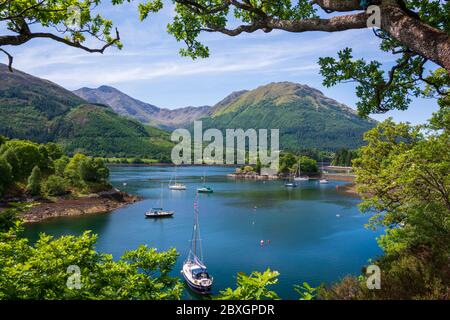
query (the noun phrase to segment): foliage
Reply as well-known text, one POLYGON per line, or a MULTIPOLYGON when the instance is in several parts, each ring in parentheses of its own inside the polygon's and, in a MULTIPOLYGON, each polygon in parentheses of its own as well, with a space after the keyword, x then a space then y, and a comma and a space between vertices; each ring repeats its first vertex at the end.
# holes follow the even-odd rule
POLYGON ((282 153, 280 154, 279 163, 279 172, 286 174, 291 173, 294 171, 294 167, 297 163, 297 159, 295 155, 291 153, 282 153))
MULTIPOLYGON (((417 0, 387 1, 383 0, 376 2, 381 13, 382 22, 379 29, 373 28, 375 36, 380 39, 379 47, 380 51, 392 54, 396 63, 387 66, 376 60, 354 59, 351 47, 338 52, 338 58, 324 57, 319 59, 320 72, 324 77, 323 85, 332 87, 338 83, 356 82, 356 95, 360 98, 357 104, 359 114, 365 117, 372 113, 382 113, 394 109, 405 110, 411 102, 411 96, 422 97, 437 97, 440 105, 450 104, 450 81, 448 59, 448 53, 445 48, 448 44, 450 5, 448 1, 433 0, 429 1, 417 0), (414 36, 406 37, 398 30, 403 30, 414 36)), ((370 1, 316 1, 302 0, 294 2, 290 1, 242 1, 172 0, 175 4, 175 15, 172 22, 168 26, 168 32, 174 36, 177 41, 183 41, 187 47, 180 49, 180 54, 194 59, 199 57, 204 58, 209 56, 209 49, 199 39, 203 32, 217 32, 230 36, 236 36, 261 30, 267 33, 273 30, 282 30, 299 33, 311 31, 336 32, 367 27, 368 16, 364 12, 370 1), (337 11, 344 14, 337 17, 332 14, 337 11)), ((151 11, 159 11, 162 7, 160 0, 148 1, 154 5, 140 7, 141 19, 145 19, 151 11)))
POLYGON ((9 139, 4 136, 0 135, 0 148, 1 146, 1 145, 5 143, 5 142, 9 139))
POLYGON ((83 158, 78 165, 78 169, 81 177, 85 182, 104 182, 108 179, 109 175, 109 170, 101 159, 97 158, 83 158))
POLYGON ((43 144, 37 144, 30 141, 26 141, 13 139, 5 142, 0 148, 0 195, 4 195, 5 190, 14 184, 20 192, 26 184, 26 190, 33 195, 41 195, 41 185, 47 195, 58 195, 66 193, 67 191, 96 192, 111 188, 107 180, 109 176, 109 171, 102 159, 96 158, 91 158, 81 154, 75 155, 72 159, 66 156, 61 156, 61 148, 53 143, 43 144), (33 172, 29 167, 33 164, 33 172), (27 176, 24 175, 29 171, 27 176))
POLYGON ((67 166, 70 161, 70 158, 67 156, 63 156, 58 159, 54 161, 54 170, 56 175, 62 177, 64 176, 64 172, 67 166))
MULTIPOLYGON (((13 45, 20 45, 37 38, 52 40, 68 46, 78 48, 88 52, 96 52, 103 53, 105 49, 111 46, 122 47, 118 31, 114 34, 112 21, 104 18, 99 14, 94 11, 101 2, 101 0, 54 0, 50 1, 30 0, 5 0, 0 3, 0 21, 5 24, 8 32, 0 35, 0 46, 13 45), (86 42, 90 43, 95 42, 102 44, 100 48, 91 48, 85 45, 86 42), (37 24, 39 32, 35 32, 31 27, 37 24)), ((7 55, 11 67, 13 57, 3 49, 1 51, 7 55)), ((124 0, 114 0, 113 3, 122 3, 124 0)))
POLYGON ((317 297, 317 288, 312 287, 306 282, 305 281, 302 285, 298 285, 294 286, 294 290, 300 295, 300 300, 315 300, 317 297))
POLYGON ((45 159, 45 154, 40 153, 45 149, 40 149, 38 144, 34 143, 30 141, 13 139, 3 144, 0 150, 0 155, 4 155, 10 148, 14 152, 15 156, 10 158, 14 158, 14 163, 11 165, 14 165, 15 174, 14 175, 16 180, 23 180, 30 176, 32 169, 37 166, 42 167, 47 167, 47 159, 45 159), (18 160, 19 166, 18 166, 16 164, 16 159, 18 160), (21 168, 18 171, 18 167, 21 168))
POLYGON ((17 180, 20 179, 21 175, 21 168, 19 160, 14 149, 10 148, 5 151, 1 157, 11 166, 12 172, 12 177, 17 180))
POLYGON ((308 156, 313 157, 315 152, 307 149, 334 151, 340 148, 359 148, 363 143, 362 134, 375 126, 375 121, 362 119, 348 108, 326 97, 317 90, 306 86, 288 82, 281 82, 268 84, 247 92, 215 109, 213 115, 202 119, 203 129, 216 128, 223 131, 230 128, 256 129, 278 128, 280 137, 280 149, 296 153, 303 152, 308 156))
POLYGON ((341 149, 337 150, 331 164, 334 166, 348 166, 346 167, 352 166, 352 160, 356 158, 358 154, 356 150, 350 150, 343 148, 345 149, 341 149))
POLYGON ((357 188, 363 199, 361 206, 362 211, 372 213, 369 224, 372 228, 383 227, 386 232, 377 240, 385 255, 375 262, 381 269, 382 288, 378 290, 367 290, 363 282, 348 280, 336 285, 322 293, 323 297, 339 298, 353 291, 353 298, 374 299, 448 299, 450 295, 450 271, 448 261, 450 249, 450 139, 449 135, 450 123, 450 108, 444 107, 437 112, 426 126, 413 126, 403 123, 396 124, 390 118, 365 134, 367 145, 361 148, 359 157, 353 161, 356 175, 357 188))
POLYGON ((12 183, 13 179, 13 173, 11 165, 8 163, 4 157, 0 157, 0 196, 4 192, 7 187, 12 183))
POLYGON ((65 179, 59 176, 55 175, 50 175, 47 179, 43 184, 43 189, 44 193, 50 196, 58 196, 66 194, 68 188, 67 183, 65 179))
POLYGON ((30 177, 28 178, 27 191, 29 193, 34 196, 39 196, 41 193, 41 178, 42 180, 41 172, 40 168, 37 166, 35 166, 32 171, 30 177))
POLYGON ((317 161, 306 156, 301 156, 298 158, 297 167, 296 165, 297 169, 299 164, 300 166, 300 168, 301 172, 308 173, 316 173, 318 172, 318 168, 317 161))
MULTIPOLYGON (((179 280, 170 276, 178 254, 174 248, 162 253, 142 245, 136 250, 126 252, 121 259, 114 261, 111 255, 99 253, 95 251, 96 236, 87 231, 80 236, 64 236, 56 239, 43 233, 34 245, 30 245, 28 239, 20 237, 20 228, 10 220, 8 225, 11 229, 0 234, 0 300, 7 299, 130 299, 150 299, 154 300, 167 299, 179 299, 182 291, 182 286, 179 280), (79 286, 75 272, 80 270, 79 286)), ((6 226, 0 213, 0 226, 4 232, 6 226)))
POLYGON ((264 272, 253 272, 249 275, 242 273, 237 273, 237 287, 235 290, 228 288, 220 292, 220 294, 216 299, 223 300, 251 300, 274 299, 279 299, 278 295, 273 291, 269 290, 267 287, 278 283, 279 272, 268 269, 264 272))
MULTIPOLYGON (((48 159, 55 160, 62 156, 62 149, 66 154, 82 153, 93 156, 104 157, 136 157, 149 158, 161 160, 169 158, 172 145, 169 133, 162 130, 146 126, 135 120, 118 115, 111 108, 99 105, 86 105, 85 101, 66 89, 49 82, 24 73, 17 72, 11 73, 0 65, 0 75, 2 82, 0 89, 0 102, 2 117, 0 117, 0 133, 12 138, 27 139, 40 143, 45 143, 45 152, 48 159)), ((42 170, 46 171, 45 164, 39 164, 42 170)), ((24 177, 28 177, 33 166, 24 177)))
POLYGON ((317 161, 306 156, 297 156, 292 153, 288 152, 282 152, 280 155, 279 168, 279 172, 285 174, 293 174, 298 171, 298 167, 300 164, 300 169, 302 173, 318 173, 318 168, 317 161))
POLYGON ((98 158, 91 158, 77 152, 70 160, 67 164, 64 170, 64 176, 72 186, 81 191, 93 192, 110 187, 107 181, 109 174, 109 170, 102 159, 98 158))

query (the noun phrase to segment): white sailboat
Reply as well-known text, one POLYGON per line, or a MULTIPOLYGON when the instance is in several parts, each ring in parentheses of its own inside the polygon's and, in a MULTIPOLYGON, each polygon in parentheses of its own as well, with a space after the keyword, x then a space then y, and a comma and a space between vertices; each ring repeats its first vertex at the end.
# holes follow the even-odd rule
POLYGON ((308 176, 302 177, 301 174, 301 165, 299 160, 298 165, 298 171, 297 169, 298 176, 294 177, 294 181, 309 181, 309 177, 308 176))
POLYGON ((172 190, 186 190, 186 185, 179 183, 177 183, 177 168, 175 165, 175 169, 174 176, 173 174, 174 180, 172 184, 172 177, 169 183, 169 189, 172 190))
POLYGON ((289 180, 283 185, 288 188, 293 188, 297 187, 297 185, 295 181, 292 181, 295 179, 292 179, 292 175, 291 175, 289 180))
POLYGON ((160 206, 158 207, 154 207, 149 210, 145 213, 145 217, 148 218, 158 218, 171 217, 174 215, 174 211, 165 211, 163 208, 163 183, 161 183, 161 189, 160 206))
MULTIPOLYGON (((319 183, 322 184, 328 184, 329 181, 325 178, 323 178, 319 180, 319 183)), ((322 159, 322 164, 321 169, 322 175, 324 171, 323 168, 323 157, 322 159)))
POLYGON ((199 213, 197 203, 198 193, 194 205, 194 221, 192 237, 191 246, 187 259, 183 263, 182 273, 185 280, 189 287, 197 293, 206 294, 210 293, 213 282, 213 279, 208 272, 205 264, 203 261, 203 256, 201 244, 199 224, 199 218, 198 220, 199 213))

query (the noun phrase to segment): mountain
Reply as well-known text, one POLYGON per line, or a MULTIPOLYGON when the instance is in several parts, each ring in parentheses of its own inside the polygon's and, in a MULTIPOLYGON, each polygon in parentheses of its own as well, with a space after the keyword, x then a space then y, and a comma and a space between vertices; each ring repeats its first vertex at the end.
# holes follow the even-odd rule
POLYGON ((211 107, 189 107, 170 110, 159 108, 155 106, 135 99, 112 87, 102 86, 96 89, 82 88, 73 92, 80 97, 92 103, 100 103, 111 106, 117 113, 133 117, 145 123, 167 129, 182 127, 192 128, 192 121, 202 119, 204 129, 211 128, 225 129, 241 128, 245 129, 276 128, 280 129, 281 148, 295 151, 306 148, 334 151, 341 148, 357 148, 363 144, 362 137, 363 133, 376 125, 374 120, 360 118, 353 109, 325 96, 322 92, 309 86, 290 82, 279 82, 262 86, 253 90, 244 90, 233 92, 215 105, 211 107))
POLYGON ((280 129, 280 143, 282 149, 299 150, 305 148, 334 151, 340 148, 357 148, 363 144, 362 137, 364 132, 374 127, 376 123, 373 119, 361 119, 354 110, 326 96, 318 90, 305 85, 288 82, 280 82, 265 85, 249 91, 240 91, 229 96, 213 107, 211 115, 202 119, 204 128, 217 128, 223 130, 227 128, 257 129, 264 128, 280 129))
POLYGON ((73 91, 76 95, 91 103, 101 103, 109 106, 118 114, 132 117, 144 123, 167 129, 172 129, 187 126, 195 120, 210 115, 212 109, 208 106, 196 107, 186 107, 172 110, 155 106, 133 98, 118 90, 112 87, 106 86, 101 86, 95 89, 86 87, 73 91))
POLYGON ((136 156, 161 159, 169 156, 172 144, 169 140, 169 134, 161 130, 148 127, 135 120, 118 115, 108 106, 89 103, 71 92, 49 81, 35 77, 17 70, 11 73, 5 64, 0 64, 0 134, 11 138, 28 139, 38 142, 46 142, 53 141, 62 144, 67 152, 71 153, 79 151, 95 156, 110 156, 131 157, 136 156))

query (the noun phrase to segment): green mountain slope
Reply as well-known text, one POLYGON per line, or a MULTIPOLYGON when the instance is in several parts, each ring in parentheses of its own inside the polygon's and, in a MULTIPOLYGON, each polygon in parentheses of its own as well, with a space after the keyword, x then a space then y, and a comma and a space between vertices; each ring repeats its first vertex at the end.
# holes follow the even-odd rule
POLYGON ((161 130, 147 127, 135 120, 118 115, 109 106, 89 104, 71 92, 46 80, 40 79, 16 70, 11 74, 5 65, 0 64, 0 134, 13 138, 28 139, 39 142, 55 141, 62 144, 69 153, 80 151, 90 155, 108 157, 116 156, 121 157, 143 157, 161 159, 169 155, 172 144, 169 140, 169 134, 161 130))
POLYGON ((212 116, 203 118, 203 128, 216 128, 221 129, 232 128, 255 129, 266 128, 280 129, 280 141, 282 149, 298 150, 304 148, 313 148, 332 151, 342 148, 356 148, 362 145, 362 134, 375 125, 375 121, 360 118, 354 110, 325 96, 318 90, 304 85, 287 82, 279 82, 266 85, 253 90, 237 94, 234 99, 228 99, 227 103, 222 102, 214 107, 212 116))

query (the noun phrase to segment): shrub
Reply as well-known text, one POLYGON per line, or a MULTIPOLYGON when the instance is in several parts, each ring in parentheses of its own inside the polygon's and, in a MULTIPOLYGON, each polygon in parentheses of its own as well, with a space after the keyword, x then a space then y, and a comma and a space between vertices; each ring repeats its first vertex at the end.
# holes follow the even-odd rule
POLYGON ((55 175, 51 175, 43 185, 44 192, 48 195, 51 196, 56 196, 63 195, 67 193, 67 184, 65 179, 59 176, 55 175))
POLYGON ((13 179, 11 166, 6 160, 4 157, 0 157, 0 195, 2 195, 5 190, 11 183, 13 179))
POLYGON ((64 177, 64 172, 70 160, 69 157, 65 156, 62 156, 62 157, 54 161, 54 167, 55 173, 57 176, 64 177))
POLYGON ((36 196, 41 194, 41 171, 39 167, 35 166, 32 171, 30 177, 28 178, 27 191, 29 193, 32 195, 36 196))

